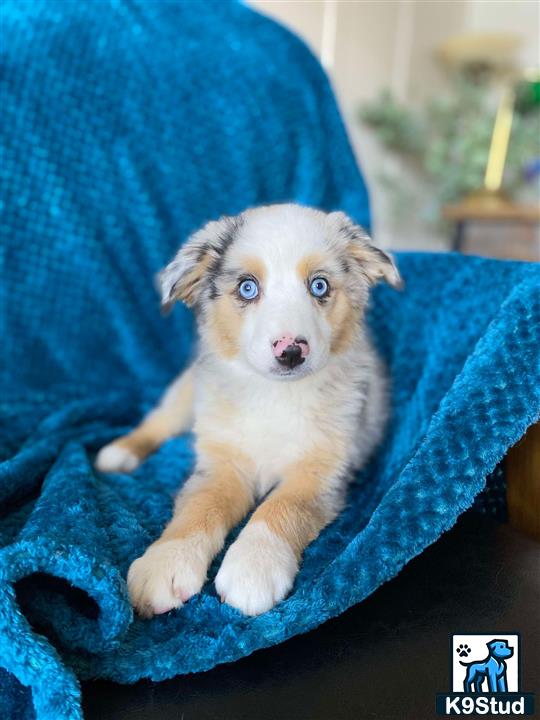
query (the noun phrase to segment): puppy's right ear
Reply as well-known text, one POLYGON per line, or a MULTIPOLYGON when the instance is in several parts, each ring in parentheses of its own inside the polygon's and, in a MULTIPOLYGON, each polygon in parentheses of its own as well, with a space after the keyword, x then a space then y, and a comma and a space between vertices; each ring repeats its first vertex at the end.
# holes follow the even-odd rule
POLYGON ((327 216, 327 221, 335 231, 345 239, 348 254, 350 259, 354 261, 357 268, 370 285, 376 284, 379 280, 383 280, 396 289, 400 289, 404 286, 402 279, 391 255, 375 246, 365 229, 353 222, 345 213, 339 211, 331 213, 327 216))
POLYGON ((181 300, 191 307, 196 305, 210 285, 210 281, 217 271, 222 261, 224 254, 234 239, 236 231, 241 223, 241 216, 233 217, 226 216, 217 221, 212 221, 208 223, 200 230, 189 237, 187 241, 180 249, 174 258, 157 276, 157 282, 161 295, 162 308, 166 312, 171 308, 175 301, 181 300))

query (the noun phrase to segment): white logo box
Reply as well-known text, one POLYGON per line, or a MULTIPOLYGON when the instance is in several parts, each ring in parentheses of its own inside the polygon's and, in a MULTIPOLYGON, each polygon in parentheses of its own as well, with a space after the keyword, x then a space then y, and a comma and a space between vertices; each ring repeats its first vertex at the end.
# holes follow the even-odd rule
MULTIPOLYGON (((468 669, 459 662, 471 663, 485 660, 489 655, 489 649, 486 644, 492 640, 506 640, 508 645, 514 650, 512 657, 505 659, 507 670, 507 678, 508 692, 519 692, 519 658, 520 654, 519 641, 519 634, 457 634, 452 637, 452 691, 464 693, 464 680, 468 669), (466 656, 459 656, 460 645, 471 650, 466 656)), ((489 692, 487 681, 483 683, 482 692, 489 692)))

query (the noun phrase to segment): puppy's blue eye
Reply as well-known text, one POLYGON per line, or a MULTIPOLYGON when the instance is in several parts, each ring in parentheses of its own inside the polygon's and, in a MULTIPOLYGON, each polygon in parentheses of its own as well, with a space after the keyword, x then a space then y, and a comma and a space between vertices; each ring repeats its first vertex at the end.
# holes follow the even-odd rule
POLYGON ((258 296, 259 292, 259 288, 257 282, 251 279, 246 279, 240 283, 238 290, 239 293, 242 298, 249 301, 254 299, 258 296))
POLYGON ((317 277, 312 280, 309 288, 312 295, 317 298, 321 298, 325 297, 328 293, 329 289, 328 283, 323 277, 317 277))

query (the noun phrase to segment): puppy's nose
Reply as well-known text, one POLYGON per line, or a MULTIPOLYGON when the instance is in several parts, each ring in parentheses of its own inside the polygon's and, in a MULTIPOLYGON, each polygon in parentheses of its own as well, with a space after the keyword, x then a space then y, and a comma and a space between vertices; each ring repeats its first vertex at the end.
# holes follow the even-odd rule
POLYGON ((279 363, 291 369, 299 365, 304 362, 305 358, 309 353, 309 346, 307 341, 304 337, 300 336, 295 337, 287 334, 283 336, 278 340, 273 343, 273 353, 279 363))
POLYGON ((283 351, 281 355, 277 358, 278 362, 285 367, 292 369, 300 364, 304 362, 304 358, 302 357, 301 348, 298 344, 291 344, 286 347, 283 351))

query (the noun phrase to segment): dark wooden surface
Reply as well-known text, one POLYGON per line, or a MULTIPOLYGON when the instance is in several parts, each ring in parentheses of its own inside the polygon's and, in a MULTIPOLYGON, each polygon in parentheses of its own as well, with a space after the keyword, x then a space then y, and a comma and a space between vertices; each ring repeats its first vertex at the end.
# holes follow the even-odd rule
POLYGON ((530 427, 525 436, 513 447, 508 452, 505 463, 507 486, 507 499, 509 518, 510 523, 516 528, 540 542, 540 422, 530 427))
POLYGON ((540 693, 540 545, 506 525, 498 525, 477 514, 469 512, 456 527, 406 567, 400 575, 362 603, 318 629, 273 648, 260 651, 236 663, 222 666, 202 674, 176 678, 162 683, 142 682, 130 687, 102 681, 85 683, 83 692, 86 720, 377 720, 425 720, 435 718, 435 693, 449 691, 449 634, 456 632, 500 633, 518 630, 522 633, 522 690, 540 693))

